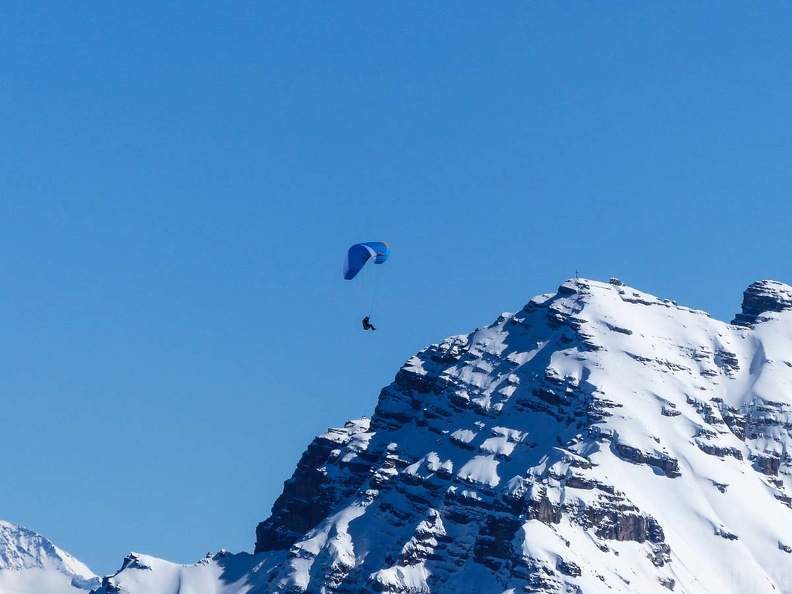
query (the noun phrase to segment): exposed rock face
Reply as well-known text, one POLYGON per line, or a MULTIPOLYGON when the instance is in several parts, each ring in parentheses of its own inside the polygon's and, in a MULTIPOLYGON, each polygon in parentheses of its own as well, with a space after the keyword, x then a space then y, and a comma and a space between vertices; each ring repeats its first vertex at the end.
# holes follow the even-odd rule
MULTIPOLYGON (((792 385, 792 332, 778 332, 792 323, 792 315, 747 330, 725 324, 704 314, 640 292, 613 278, 609 284, 574 279, 563 284, 556 294, 536 297, 517 314, 504 314, 492 326, 433 345, 410 359, 382 392, 373 417, 350 422, 313 440, 266 521, 257 528, 256 551, 273 555, 264 592, 326 592, 474 593, 559 592, 741 592, 733 573, 756 576, 755 592, 792 592, 792 587, 773 573, 777 563, 788 562, 786 548, 792 526, 792 396, 784 385, 792 385), (759 524, 765 537, 750 536, 759 524)), ((792 310, 792 288, 769 280, 749 286, 737 324, 753 327, 766 313, 792 310)))
MULTIPOLYGON (((317 437, 311 444, 303 455, 292 478, 284 484, 284 489, 274 506, 275 514, 256 528, 257 542, 255 552, 284 549, 289 547, 301 536, 316 525, 326 516, 332 505, 337 499, 337 491, 341 483, 329 481, 323 467, 339 442, 333 438, 339 436, 347 436, 345 432, 331 430, 327 435, 317 437)), ((357 487, 353 487, 350 491, 340 494, 348 496, 353 495, 357 487)), ((351 480, 353 484, 360 481, 351 480)))
POLYGON ((762 314, 786 311, 792 309, 792 287, 776 281, 768 280, 753 282, 745 291, 741 313, 736 315, 731 324, 749 326, 759 322, 762 314))

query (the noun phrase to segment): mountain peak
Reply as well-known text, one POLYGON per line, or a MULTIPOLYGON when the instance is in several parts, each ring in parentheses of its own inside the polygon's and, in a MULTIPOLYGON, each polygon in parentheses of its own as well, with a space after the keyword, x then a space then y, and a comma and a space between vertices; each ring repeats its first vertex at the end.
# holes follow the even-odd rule
POLYGON ((2 586, 7 585, 13 591, 22 584, 37 583, 44 577, 38 573, 69 580, 70 586, 67 590, 71 592, 73 588, 79 590, 87 590, 99 586, 99 579, 83 564, 70 555, 53 544, 50 540, 27 528, 0 520, 0 591, 5 591, 2 586), (16 576, 24 571, 29 577, 16 576), (7 584, 6 578, 14 584, 7 584))
POLYGON ((762 321, 762 314, 792 310, 792 287, 783 283, 772 280, 761 280, 753 283, 744 291, 744 295, 741 313, 737 314, 732 322, 733 325, 750 326, 762 321))
MULTIPOLYGON (((788 573, 792 544, 792 396, 786 388, 792 381, 792 342, 788 319, 769 319, 754 333, 628 286, 615 277, 606 282, 575 278, 564 281, 556 292, 536 296, 518 312, 501 314, 492 324, 429 346, 409 358, 381 393, 373 415, 321 433, 307 448, 267 519, 256 527, 255 569, 246 577, 211 560, 208 567, 221 577, 226 593, 387 592, 393 594, 504 594, 530 591, 539 594, 662 594, 670 590, 706 594, 792 594, 788 573)), ((99 593, 124 592, 175 594, 182 583, 204 583, 203 566, 183 569, 178 580, 165 568, 146 562, 152 569, 125 566, 99 593)), ((792 288, 766 280, 750 287, 747 314, 758 321, 768 312, 792 308, 792 288)), ((220 591, 210 582, 196 594, 220 591)))
POLYGON ((645 305, 656 305, 664 307, 675 307, 689 311, 695 311, 688 308, 679 307, 675 300, 663 299, 629 286, 619 279, 613 276, 607 283, 584 278, 572 278, 565 281, 559 286, 557 293, 538 296, 530 301, 538 304, 554 297, 563 298, 572 298, 582 306, 587 304, 596 302, 601 304, 608 301, 645 305))
MULTIPOLYGON (((792 436, 785 427, 792 421, 792 400, 777 388, 792 379, 791 348, 781 325, 770 323, 759 337, 689 308, 629 287, 615 277, 607 283, 574 277, 563 282, 555 293, 536 296, 517 314, 503 314, 489 326, 433 344, 409 359, 382 394, 368 426, 352 424, 319 437, 310 445, 268 519, 258 526, 256 551, 282 560, 272 578, 273 592, 337 591, 432 592, 663 592, 678 586, 684 591, 737 593, 732 582, 750 578, 763 584, 757 591, 792 593, 776 578, 775 569, 789 562, 792 496, 792 436), (701 570, 690 574, 691 560, 701 570)), ((755 295, 774 296, 762 309, 780 308, 781 283, 755 286, 755 295)))

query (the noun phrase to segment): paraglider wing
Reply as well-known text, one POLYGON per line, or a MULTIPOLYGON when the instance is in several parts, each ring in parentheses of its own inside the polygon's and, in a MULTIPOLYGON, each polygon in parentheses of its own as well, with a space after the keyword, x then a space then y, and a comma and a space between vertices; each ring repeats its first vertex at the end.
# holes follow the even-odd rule
POLYGON ((373 258, 375 264, 382 264, 388 259, 390 251, 388 244, 384 242, 367 242, 353 245, 349 249, 346 256, 344 264, 344 279, 349 280, 353 279, 362 269, 367 262, 373 258))

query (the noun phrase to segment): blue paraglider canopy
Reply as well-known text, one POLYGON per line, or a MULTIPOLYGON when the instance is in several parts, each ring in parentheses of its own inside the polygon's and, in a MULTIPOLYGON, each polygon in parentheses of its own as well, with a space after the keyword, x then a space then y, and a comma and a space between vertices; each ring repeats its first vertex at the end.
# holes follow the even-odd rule
POLYGON ((351 280, 362 270, 366 263, 373 259, 375 264, 382 264, 388 259, 390 252, 388 244, 384 242, 366 242, 353 245, 349 249, 346 256, 344 264, 344 279, 351 280))

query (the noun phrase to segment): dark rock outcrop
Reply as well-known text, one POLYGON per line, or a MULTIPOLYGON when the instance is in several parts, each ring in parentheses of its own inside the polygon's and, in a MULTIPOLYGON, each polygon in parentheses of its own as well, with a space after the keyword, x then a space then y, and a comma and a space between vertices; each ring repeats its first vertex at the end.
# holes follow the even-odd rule
POLYGON ((752 283, 744 292, 742 311, 735 316, 731 323, 735 325, 751 326, 760 321, 760 316, 765 313, 786 311, 792 309, 792 287, 778 281, 765 280, 752 283))
MULTIPOLYGON (((349 447, 351 441, 368 427, 367 420, 363 424, 350 422, 342 429, 332 429, 327 433, 315 438, 303 455, 292 477, 284 483, 283 492, 274 503, 271 517, 257 526, 255 553, 274 550, 286 550, 298 539, 325 517, 337 500, 352 496, 364 480, 369 478, 371 465, 381 457, 369 451, 361 452, 349 461, 334 460, 341 446, 349 447), (330 461, 338 464, 339 476, 330 479, 324 469, 324 465, 330 461)), ((393 462, 385 459, 382 466, 394 466, 393 462)))
POLYGON ((644 452, 639 449, 617 441, 613 443, 614 449, 620 456, 629 461, 636 464, 645 464, 657 468, 666 476, 670 478, 675 478, 681 476, 679 469, 679 465, 677 460, 665 454, 660 454, 644 452))

